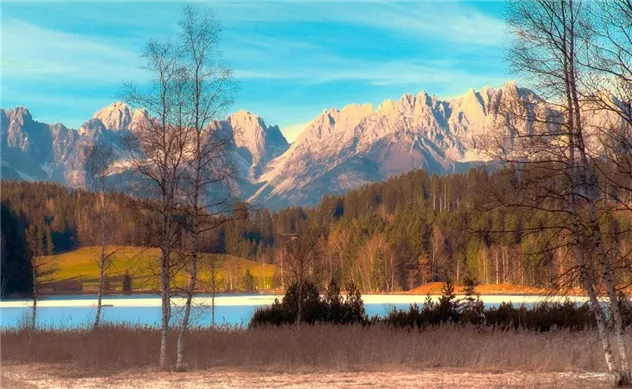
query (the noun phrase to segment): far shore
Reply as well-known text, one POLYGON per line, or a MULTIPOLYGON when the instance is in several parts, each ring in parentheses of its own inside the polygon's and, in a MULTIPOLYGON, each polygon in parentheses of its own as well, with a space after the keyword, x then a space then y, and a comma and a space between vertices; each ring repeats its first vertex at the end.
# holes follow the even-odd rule
MULTIPOLYGON (((550 295, 490 295, 480 295, 481 302, 488 304, 499 304, 505 302, 510 302, 514 304, 530 304, 548 301, 563 301, 567 299, 573 302, 581 303, 586 301, 586 297, 582 296, 550 295)), ((219 295, 215 297, 215 306, 262 306, 271 305, 276 299, 281 300, 283 296, 276 294, 266 295, 232 295, 219 295)), ((365 304, 422 304, 426 299, 428 295, 412 294, 366 294, 361 297, 365 304)), ((161 296, 124 299, 105 296, 102 300, 102 305, 121 307, 161 307, 161 296)), ((97 301, 96 297, 91 299, 86 298, 78 299, 45 299, 38 301, 38 307, 91 307, 96 305, 97 301)), ((0 308, 16 308, 29 306, 33 303, 28 299, 0 301, 0 308)), ((212 302, 211 297, 207 295, 196 295, 193 300, 194 306, 211 306, 212 302)), ((172 297, 172 304, 176 306, 182 306, 186 301, 184 297, 172 297)), ((438 301, 440 295, 429 295, 434 302, 438 301)), ((462 299, 466 296, 457 294, 457 299, 462 299)))
MULTIPOLYGON (((530 296, 553 297, 566 296, 585 297, 586 293, 581 289, 568 289, 561 291, 550 289, 533 287, 511 284, 486 284, 476 286, 476 292, 481 296, 530 296)), ((399 295, 422 296, 441 296, 444 283, 440 282, 430 282, 409 291, 380 292, 376 291, 361 291, 362 295, 387 296, 399 295)), ((252 291, 238 290, 216 292, 216 296, 228 297, 232 296, 251 295, 271 296, 281 298, 285 292, 281 289, 257 290, 252 291)), ((81 290, 54 290, 45 288, 39 294, 43 298, 54 296, 96 296, 97 291, 94 287, 81 290)), ((153 289, 137 289, 129 293, 124 293, 120 291, 109 291, 104 293, 104 298, 144 295, 159 295, 161 290, 153 289)), ((460 296, 465 294, 464 287, 460 285, 455 285, 455 293, 460 296)), ((210 291, 196 291, 195 296, 210 296, 210 291)), ((28 296, 11 296, 7 299, 28 299, 28 296)), ((343 289, 342 294, 347 294, 343 289)))

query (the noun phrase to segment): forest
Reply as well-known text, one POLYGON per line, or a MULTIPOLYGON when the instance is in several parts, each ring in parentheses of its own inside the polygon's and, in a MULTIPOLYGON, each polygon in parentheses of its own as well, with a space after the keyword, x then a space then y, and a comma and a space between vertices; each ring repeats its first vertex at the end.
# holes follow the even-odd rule
MULTIPOLYGON (((504 173, 473 169, 466 173, 443 176, 429 175, 421 169, 382 182, 368 185, 341 196, 324 196, 320 204, 314 207, 294 207, 273 211, 238 202, 234 204, 231 220, 205 232, 201 244, 201 252, 230 254, 262 263, 274 263, 284 268, 286 236, 309 236, 316 253, 315 258, 309 265, 310 277, 323 289, 332 278, 342 286, 352 282, 363 292, 389 292, 410 290, 429 282, 441 282, 451 279, 459 285, 467 275, 484 284, 512 284, 543 287, 579 287, 577 279, 564 280, 564 275, 572 269, 564 246, 556 248, 549 227, 552 222, 549 214, 505 207, 489 207, 489 185, 503 185, 504 173)), ((25 236, 30 229, 41 238, 41 254, 59 253, 98 243, 98 233, 99 195, 82 189, 70 189, 54 183, 2 181, 2 253, 4 293, 28 292, 30 280, 25 236)), ((111 193, 108 240, 110 245, 143 246, 151 244, 155 217, 145 212, 140 219, 132 197, 119 193, 111 193)), ((631 243, 627 233, 632 223, 629 217, 613 216, 603 221, 609 245, 626 252, 631 243)), ((280 288, 289 281, 277 278, 273 287, 280 288)), ((182 237, 187 234, 182 226, 182 237)))

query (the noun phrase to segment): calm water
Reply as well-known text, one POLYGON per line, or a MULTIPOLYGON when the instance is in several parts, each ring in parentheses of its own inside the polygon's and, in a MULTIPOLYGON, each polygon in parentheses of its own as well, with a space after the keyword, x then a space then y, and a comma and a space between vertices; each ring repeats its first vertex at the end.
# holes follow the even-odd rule
MULTIPOLYGON (((38 306, 37 323, 39 327, 54 328, 68 328, 89 325, 93 322, 97 308, 91 306, 38 306)), ((161 321, 161 308, 157 306, 114 306, 102 307, 102 321, 112 323, 122 323, 153 326, 159 326, 161 321)), ((245 305, 241 303, 237 305, 218 305, 215 309, 215 324, 247 325, 258 305, 245 305)), ((8 302, 25 303, 20 307, 0 307, 0 329, 14 328, 24 323, 30 323, 31 311, 28 300, 13 299, 4 301, 8 302)), ((196 325, 208 326, 211 322, 211 308, 206 306, 193 306, 191 315, 192 323, 196 325)), ((401 308, 407 308, 409 304, 364 304, 368 315, 384 315, 394 306, 401 308)), ((73 296, 48 296, 40 302, 53 301, 57 302, 61 301, 96 300, 94 295, 75 295, 73 296)), ((152 298, 160 298, 156 295, 147 294, 143 295, 119 296, 107 296, 107 300, 132 300, 152 298)), ((172 322, 177 323, 182 315, 182 307, 172 307, 172 322)), ((230 297, 260 297, 260 295, 241 295, 231 294, 230 297)))
MULTIPOLYGON (((50 328, 69 328, 89 325, 93 322, 96 310, 93 305, 96 301, 95 295, 84 295, 62 296, 47 296, 38 308, 37 321, 38 326, 50 328)), ((102 321, 112 323, 124 323, 137 325, 160 326, 161 312, 158 295, 148 294, 144 295, 120 296, 107 296, 105 303, 113 304, 102 308, 102 321)), ((215 317, 216 324, 238 325, 243 326, 247 325, 258 306, 264 306, 273 300, 273 297, 243 294, 233 294, 218 296, 215 317)), ((412 301, 422 303, 426 296, 386 296, 364 295, 366 314, 383 316, 394 307, 401 309, 407 309, 412 301)), ((13 328, 30 322, 31 309, 28 300, 3 300, 0 305, 0 328, 4 329, 13 328)), ((211 322, 211 308, 203 305, 193 306, 191 318, 194 325, 208 326, 211 322)), ((172 309, 172 322, 176 323, 181 319, 183 308, 175 305, 172 309)), ((528 296, 520 301, 512 300, 516 303, 532 304, 528 296)), ((499 301, 484 301, 486 306, 498 305, 499 301)))

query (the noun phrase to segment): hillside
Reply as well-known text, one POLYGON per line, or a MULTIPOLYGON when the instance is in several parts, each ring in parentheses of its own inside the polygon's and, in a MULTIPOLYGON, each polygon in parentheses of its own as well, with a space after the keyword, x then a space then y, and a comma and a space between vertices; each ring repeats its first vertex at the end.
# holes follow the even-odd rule
MULTIPOLYGON (((97 290, 99 273, 98 258, 100 247, 94 246, 89 246, 61 254, 46 257, 45 263, 50 260, 47 292, 62 293, 93 292, 97 290)), ((216 279, 219 291, 245 291, 243 277, 247 269, 253 275, 255 288, 259 290, 273 290, 275 274, 278 270, 276 265, 268 264, 262 264, 242 258, 226 254, 204 254, 200 261, 201 284, 198 288, 200 292, 209 289, 210 276, 208 266, 211 260, 215 260, 219 268, 216 279)), ((158 248, 145 249, 131 246, 108 247, 108 252, 114 252, 111 266, 107 272, 110 284, 110 292, 119 294, 122 290, 122 280, 127 271, 131 277, 133 292, 150 291, 158 290, 158 278, 155 271, 155 263, 159 258, 160 253, 158 248)), ((183 284, 186 272, 182 271, 174 277, 173 285, 174 289, 183 284)))

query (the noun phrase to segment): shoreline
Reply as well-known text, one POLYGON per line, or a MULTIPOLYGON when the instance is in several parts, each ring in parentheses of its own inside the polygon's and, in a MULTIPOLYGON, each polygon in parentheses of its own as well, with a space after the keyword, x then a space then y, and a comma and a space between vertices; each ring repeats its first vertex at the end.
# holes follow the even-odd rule
MULTIPOLYGON (((568 300, 579 303, 587 301, 587 297, 583 296, 555 295, 523 295, 513 294, 493 295, 480 295, 481 301, 486 304, 499 304, 505 302, 511 302, 515 304, 531 304, 547 301, 551 302, 568 300)), ((215 306, 265 306, 270 305, 277 299, 281 300, 284 295, 274 294, 264 295, 232 296, 220 295, 215 297, 215 306)), ((414 294, 366 294, 361 296, 365 304, 382 304, 386 305, 405 304, 423 304, 428 295, 414 294)), ((159 296, 153 297, 129 298, 116 298, 106 297, 102 298, 102 304, 111 307, 161 307, 161 300, 159 296)), ((38 307, 91 307, 96 306, 96 295, 94 299, 64 299, 38 300, 38 307)), ((27 299, 7 300, 0 301, 0 308, 22 308, 32 306, 32 301, 27 299)), ((211 306, 211 298, 207 295, 193 297, 193 304, 197 306, 211 306)), ((187 300, 183 297, 171 297, 172 305, 182 306, 187 300)), ((438 301, 440 295, 430 295, 433 301, 438 301)), ((456 299, 462 299, 466 296, 457 294, 456 299)))
MULTIPOLYGON (((525 286, 514 284, 481 284, 476 287, 476 292, 481 296, 560 296, 585 297, 586 293, 580 289, 572 289, 561 291, 543 288, 525 286)), ((392 296, 406 295, 415 296, 437 296, 442 294, 443 282, 431 282, 407 291, 381 292, 375 291, 373 292, 361 291, 362 296, 369 295, 392 296)), ((40 292, 40 296, 44 298, 58 296, 96 296, 98 290, 90 288, 82 290, 60 290, 54 291, 50 289, 45 289, 40 292)), ((263 291, 259 290, 245 291, 226 291, 216 292, 216 296, 250 296, 254 295, 265 296, 283 296, 284 292, 283 289, 271 289, 263 291)), ((104 294, 104 296, 121 297, 132 297, 142 295, 160 295, 160 289, 138 289, 128 293, 124 293, 121 291, 110 291, 104 294)), ((464 285, 454 284, 454 290, 457 295, 464 294, 464 285)), ((30 298, 27 296, 15 296, 2 301, 21 300, 30 298)), ((196 291, 194 295, 210 296, 210 292, 206 291, 196 291)), ((341 295, 346 295, 347 290, 341 290, 341 295)))

